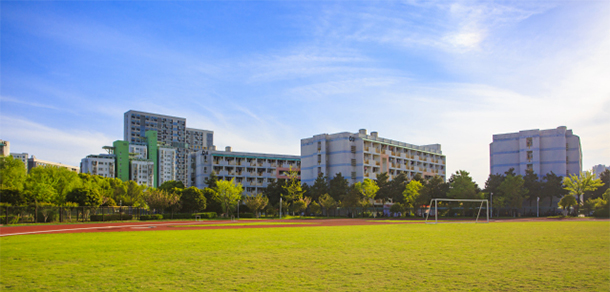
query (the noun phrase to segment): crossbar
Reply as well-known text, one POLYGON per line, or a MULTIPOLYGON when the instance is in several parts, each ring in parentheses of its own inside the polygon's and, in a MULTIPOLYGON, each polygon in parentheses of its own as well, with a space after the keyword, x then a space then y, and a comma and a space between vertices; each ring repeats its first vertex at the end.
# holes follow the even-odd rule
POLYGON ((478 218, 479 220, 481 210, 483 206, 483 203, 486 203, 486 207, 487 219, 486 223, 489 223, 489 201, 486 199, 450 199, 438 198, 436 199, 431 199, 427 212, 426 217, 425 223, 428 224, 428 220, 430 211, 432 207, 433 202, 434 202, 435 210, 435 220, 434 224, 438 224, 438 201, 442 201, 465 202, 481 202, 481 204, 478 211, 476 219, 474 223, 478 223, 478 218))

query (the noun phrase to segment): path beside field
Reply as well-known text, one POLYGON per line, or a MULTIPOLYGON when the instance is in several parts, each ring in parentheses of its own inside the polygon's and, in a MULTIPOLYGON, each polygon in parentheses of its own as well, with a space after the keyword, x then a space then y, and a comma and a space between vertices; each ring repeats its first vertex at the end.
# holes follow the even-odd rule
MULTIPOLYGON (((349 219, 314 219, 300 220, 296 219, 284 220, 275 219, 265 220, 242 220, 236 221, 224 220, 202 221, 157 221, 135 222, 95 223, 49 225, 13 226, 4 226, 0 227, 0 237, 8 236, 63 233, 104 232, 141 231, 184 230, 219 229, 262 228, 305 227, 336 226, 394 224, 423 224, 424 220, 402 219, 390 219, 386 218, 378 219, 367 218, 363 219, 349 219)), ((595 219, 585 218, 563 219, 531 218, 519 218, 515 219, 508 219, 490 220, 494 223, 509 222, 574 221, 610 221, 607 219, 595 219)), ((466 221, 462 220, 448 220, 452 223, 456 223, 473 222, 470 220, 466 221)))

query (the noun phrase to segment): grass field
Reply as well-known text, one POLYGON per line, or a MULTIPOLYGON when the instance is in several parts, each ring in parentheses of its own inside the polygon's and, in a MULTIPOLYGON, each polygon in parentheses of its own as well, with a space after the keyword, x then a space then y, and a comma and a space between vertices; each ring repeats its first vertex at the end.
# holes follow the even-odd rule
POLYGON ((307 291, 362 291, 366 290, 437 291, 469 290, 474 291, 607 291, 610 287, 610 222, 547 222, 472 224, 395 224, 356 226, 194 230, 58 234, 0 237, 0 291, 50 290, 57 291, 89 290, 94 291, 156 290, 249 291, 256 290, 307 291))

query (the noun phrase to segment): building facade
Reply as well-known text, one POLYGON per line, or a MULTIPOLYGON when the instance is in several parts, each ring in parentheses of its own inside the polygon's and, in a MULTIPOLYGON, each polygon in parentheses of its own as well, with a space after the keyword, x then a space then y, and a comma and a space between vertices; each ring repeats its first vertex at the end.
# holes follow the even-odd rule
POLYGON ((213 171, 218 177, 218 179, 227 180, 235 179, 235 183, 241 183, 244 188, 244 195, 252 195, 260 193, 271 182, 275 180, 288 178, 288 173, 291 169, 299 174, 300 168, 300 157, 295 155, 268 154, 262 153, 236 152, 231 151, 231 147, 226 147, 225 151, 217 151, 212 147, 213 150, 204 150, 195 152, 190 154, 190 176, 192 180, 191 185, 201 189, 207 187, 205 181, 213 171))
POLYGON ((176 179, 176 148, 169 146, 163 145, 158 146, 158 157, 157 164, 158 162, 157 170, 158 182, 158 186, 161 186, 164 182, 174 180, 176 179))
POLYGON ((391 179, 402 173, 411 178, 418 174, 425 178, 429 178, 438 175, 445 180, 446 176, 446 158, 442 153, 440 144, 436 144, 419 146, 394 140, 379 137, 377 132, 372 132, 369 136, 365 128, 356 133, 345 132, 333 134, 322 134, 301 140, 301 172, 302 182, 312 186, 319 173, 331 179, 340 173, 352 184, 368 178, 375 180, 378 174, 387 173, 391 179))
POLYGON ((598 179, 601 174, 602 173, 607 170, 610 170, 610 166, 606 166, 606 165, 599 164, 592 167, 592 174, 598 179))
POLYGON ((568 130, 565 126, 561 126, 555 129, 541 130, 537 129, 520 131, 515 133, 499 134, 493 135, 493 141, 490 145, 490 174, 502 174, 513 167, 516 174, 525 175, 527 169, 532 169, 540 178, 551 172, 557 175, 566 177, 571 174, 578 175, 582 170, 582 155, 580 138, 573 134, 572 130, 568 130))
POLYGON ((0 140, 0 156, 9 156, 10 154, 10 142, 8 141, 0 140))
POLYGON ((181 181, 188 187, 190 181, 187 166, 188 155, 191 151, 209 149, 209 145, 213 144, 213 132, 211 131, 186 128, 186 118, 130 110, 124 114, 124 140, 133 143, 141 142, 145 137, 146 131, 154 131, 158 133, 157 137, 158 141, 176 149, 175 168, 175 175, 176 179, 181 181))
POLYGON ((65 168, 69 170, 74 172, 79 173, 80 168, 76 166, 67 165, 65 164, 37 159, 33 154, 28 160, 28 173, 33 168, 38 167, 42 167, 49 166, 54 167, 65 168))
POLYGON ((100 154, 98 155, 89 155, 81 160, 80 171, 82 173, 88 173, 94 175, 98 175, 109 178, 115 178, 115 166, 116 156, 111 154, 100 154))

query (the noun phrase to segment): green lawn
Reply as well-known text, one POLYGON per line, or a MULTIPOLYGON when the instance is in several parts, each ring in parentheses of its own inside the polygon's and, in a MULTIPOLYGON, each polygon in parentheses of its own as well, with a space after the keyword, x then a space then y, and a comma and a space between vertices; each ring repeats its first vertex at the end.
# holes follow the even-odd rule
POLYGON ((171 226, 174 227, 200 227, 221 226, 249 226, 272 225, 304 225, 311 224, 313 223, 291 222, 242 222, 236 221, 238 222, 230 223, 207 223, 201 224, 185 225, 181 225, 171 226))
POLYGON ((0 291, 51 290, 56 291, 149 291, 153 290, 214 291, 251 291, 258 290, 281 291, 444 291, 462 290, 485 291, 607 291, 610 287, 610 222, 549 222, 473 224, 397 224, 333 227, 296 227, 276 228, 156 231, 35 235, 0 237, 0 291))

